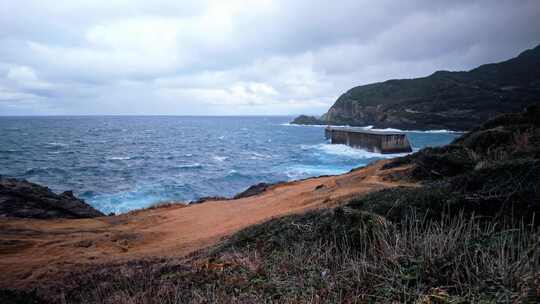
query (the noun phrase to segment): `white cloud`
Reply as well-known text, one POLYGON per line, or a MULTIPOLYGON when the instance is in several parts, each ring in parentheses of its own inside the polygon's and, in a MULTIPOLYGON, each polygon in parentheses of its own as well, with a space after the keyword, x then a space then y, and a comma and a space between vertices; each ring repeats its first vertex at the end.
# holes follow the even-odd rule
POLYGON ((27 93, 20 92, 7 88, 0 86, 0 102, 6 102, 10 101, 17 102, 24 100, 35 99, 40 99, 40 97, 39 96, 27 93))
POLYGON ((353 86, 386 79, 423 76, 439 69, 468 69, 482 63, 510 58, 522 50, 540 42, 540 7, 535 0, 511 1, 445 1, 419 0, 403 2, 390 1, 345 0, 338 2, 303 0, 294 1, 276 0, 245 1, 239 0, 178 1, 168 0, 69 1, 45 6, 42 1, 5 1, 0 4, 0 72, 1 99, 0 114, 33 114, 45 110, 79 114, 261 114, 322 113, 343 92, 353 86), (8 100, 39 101, 40 106, 13 109, 8 100))
POLYGON ((17 66, 10 68, 7 74, 7 78, 11 80, 13 80, 17 82, 33 82, 37 81, 37 77, 35 71, 32 69, 28 67, 24 66, 17 66))
POLYGON ((14 66, 10 67, 6 76, 7 80, 11 81, 16 87, 24 89, 33 90, 45 90, 49 89, 53 87, 53 85, 45 81, 40 80, 37 75, 34 69, 26 66, 14 66))

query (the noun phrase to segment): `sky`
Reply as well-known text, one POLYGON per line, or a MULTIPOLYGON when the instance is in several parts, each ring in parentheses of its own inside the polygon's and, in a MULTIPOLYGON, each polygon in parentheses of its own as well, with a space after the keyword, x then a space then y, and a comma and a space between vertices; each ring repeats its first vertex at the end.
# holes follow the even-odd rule
POLYGON ((91 0, 50 1, 46 0, 0 0, 0 115, 292 115, 302 113, 316 115, 324 113, 342 93, 354 86, 391 79, 427 76, 437 70, 467 70, 484 63, 501 61, 514 57, 522 51, 540 44, 540 0, 413 0, 407 1, 385 0, 343 0, 329 1, 307 0, 91 0))

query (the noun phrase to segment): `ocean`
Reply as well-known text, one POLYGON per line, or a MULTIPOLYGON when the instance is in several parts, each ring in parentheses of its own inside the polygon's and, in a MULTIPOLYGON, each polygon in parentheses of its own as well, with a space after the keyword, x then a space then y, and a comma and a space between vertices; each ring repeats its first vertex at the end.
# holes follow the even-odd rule
MULTIPOLYGON (((339 174, 379 159, 397 156, 373 153, 340 145, 331 145, 324 139, 324 128, 319 126, 296 126, 287 124, 293 117, 280 116, 218 117, 162 116, 63 116, 59 117, 0 117, 0 175, 25 179, 47 186, 56 192, 70 190, 96 208, 106 213, 112 212, 121 213, 167 201, 189 201, 206 196, 231 196, 256 183, 286 181, 322 175, 339 174)), ((440 146, 448 143, 459 134, 445 131, 412 132, 407 132, 414 150, 429 146, 440 146)))

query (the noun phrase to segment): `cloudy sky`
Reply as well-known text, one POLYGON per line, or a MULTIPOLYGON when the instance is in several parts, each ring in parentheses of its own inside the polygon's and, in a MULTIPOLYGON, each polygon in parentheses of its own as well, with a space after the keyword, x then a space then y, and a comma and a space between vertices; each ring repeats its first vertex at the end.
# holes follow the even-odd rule
POLYGON ((54 1, 0 0, 0 115, 99 114, 172 114, 177 115, 294 114, 299 113, 322 114, 341 93, 353 86, 394 78, 408 78, 428 75, 437 69, 466 70, 483 63, 505 60, 540 43, 540 0, 455 0, 451 1, 421 0, 402 1, 390 0, 345 0, 327 1, 305 0, 169 0, 84 0, 54 1))

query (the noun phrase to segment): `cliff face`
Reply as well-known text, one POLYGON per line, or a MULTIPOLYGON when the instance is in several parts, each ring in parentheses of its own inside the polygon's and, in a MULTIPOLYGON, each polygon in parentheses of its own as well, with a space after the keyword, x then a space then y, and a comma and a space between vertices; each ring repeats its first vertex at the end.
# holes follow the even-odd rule
POLYGON ((383 128, 413 129, 418 130, 438 129, 469 130, 501 113, 521 111, 526 106, 540 102, 540 45, 535 48, 524 52, 517 57, 500 63, 483 65, 468 72, 457 72, 439 71, 427 77, 413 79, 393 80, 360 86, 351 89, 339 97, 333 106, 320 119, 321 123, 361 126, 372 125, 383 128))

